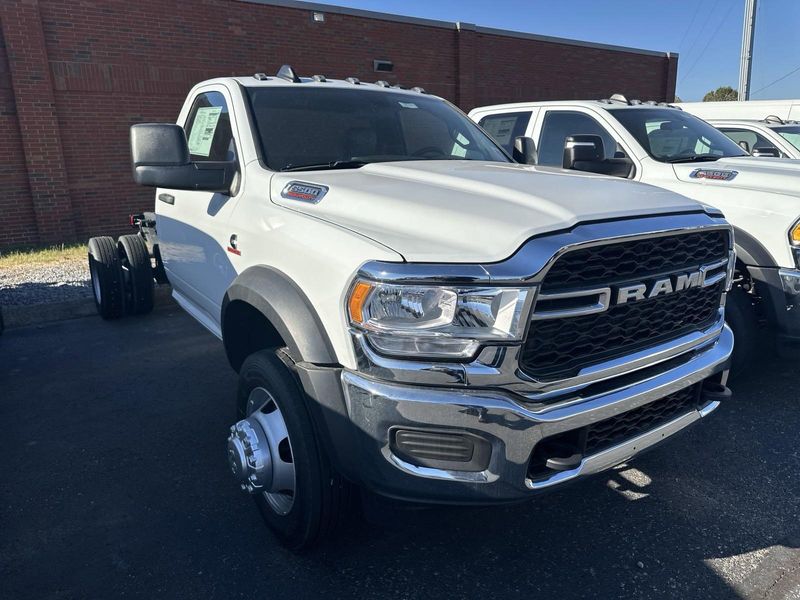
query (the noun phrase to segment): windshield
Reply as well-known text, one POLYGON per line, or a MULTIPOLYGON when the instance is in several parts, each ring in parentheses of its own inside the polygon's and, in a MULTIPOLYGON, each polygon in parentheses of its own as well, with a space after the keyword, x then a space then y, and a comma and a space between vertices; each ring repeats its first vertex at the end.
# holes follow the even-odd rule
POLYGON ((776 131, 785 139, 796 148, 800 151, 800 125, 794 126, 778 127, 772 128, 776 131))
POLYGON ((701 119, 676 109, 664 108, 638 108, 634 109, 614 109, 608 110, 636 139, 650 156, 659 161, 672 163, 683 162, 710 161, 725 157, 749 156, 744 150, 725 135, 701 119))
POLYGON ((251 87, 248 91, 266 163, 270 169, 278 171, 344 168, 356 168, 368 163, 406 160, 472 160, 510 162, 509 158, 477 125, 446 102, 430 96, 405 94, 367 88, 355 89, 308 87, 298 86, 294 87, 251 87))

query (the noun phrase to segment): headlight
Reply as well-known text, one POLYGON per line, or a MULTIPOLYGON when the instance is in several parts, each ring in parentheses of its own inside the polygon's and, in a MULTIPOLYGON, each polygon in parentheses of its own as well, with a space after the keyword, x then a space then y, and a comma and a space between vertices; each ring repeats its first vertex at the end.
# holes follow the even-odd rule
POLYGON ((366 332, 371 345, 381 353, 400 356, 420 356, 444 358, 467 358, 473 355, 483 341, 519 341, 524 333, 524 322, 522 315, 530 289, 522 288, 460 288, 390 284, 359 280, 354 284, 347 301, 347 309, 350 325, 366 332))

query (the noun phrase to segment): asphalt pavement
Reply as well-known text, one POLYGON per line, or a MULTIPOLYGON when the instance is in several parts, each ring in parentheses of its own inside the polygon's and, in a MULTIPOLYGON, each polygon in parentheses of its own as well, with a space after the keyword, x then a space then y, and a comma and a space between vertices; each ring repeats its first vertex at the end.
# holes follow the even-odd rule
POLYGON ((428 598, 800 598, 800 400, 797 361, 765 361, 734 386, 735 397, 694 428, 626 466, 524 504, 498 508, 405 510, 389 506, 353 524, 334 545, 300 558, 280 548, 262 522, 254 504, 232 481, 225 458, 225 438, 234 417, 235 374, 229 369, 220 343, 187 316, 170 307, 144 318, 109 323, 93 317, 4 332, 0 342, 0 598, 428 598))

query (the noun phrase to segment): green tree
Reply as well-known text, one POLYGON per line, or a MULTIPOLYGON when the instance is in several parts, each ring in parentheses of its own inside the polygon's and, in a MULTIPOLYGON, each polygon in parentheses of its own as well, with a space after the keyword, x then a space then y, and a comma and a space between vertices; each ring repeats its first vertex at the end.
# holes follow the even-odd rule
POLYGON ((721 86, 715 90, 707 93, 703 98, 703 102, 720 101, 734 101, 738 100, 738 91, 729 86, 721 86))

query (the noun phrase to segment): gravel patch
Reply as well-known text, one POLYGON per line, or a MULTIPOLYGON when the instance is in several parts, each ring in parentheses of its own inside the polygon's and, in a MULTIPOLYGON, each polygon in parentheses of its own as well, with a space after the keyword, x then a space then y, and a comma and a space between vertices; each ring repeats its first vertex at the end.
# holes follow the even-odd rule
POLYGON ((78 259, 41 264, 24 264, 0 269, 0 305, 7 306, 42 304, 92 298, 89 270, 86 259, 82 257, 78 259))

